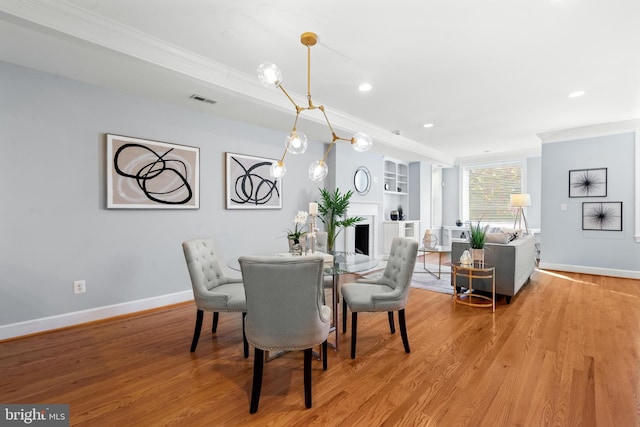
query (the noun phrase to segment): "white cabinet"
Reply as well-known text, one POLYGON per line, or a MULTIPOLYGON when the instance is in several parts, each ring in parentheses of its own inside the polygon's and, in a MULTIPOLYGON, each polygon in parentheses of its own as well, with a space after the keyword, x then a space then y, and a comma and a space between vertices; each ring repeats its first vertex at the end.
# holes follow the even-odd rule
POLYGON ((457 226, 446 226, 442 228, 442 246, 451 246, 453 241, 467 241, 469 236, 469 228, 464 226, 459 227, 457 226))
POLYGON ((384 253, 385 257, 389 255, 393 238, 398 237, 404 237, 411 238, 419 242, 420 237, 418 235, 420 230, 419 225, 420 221, 383 221, 383 235, 384 253))

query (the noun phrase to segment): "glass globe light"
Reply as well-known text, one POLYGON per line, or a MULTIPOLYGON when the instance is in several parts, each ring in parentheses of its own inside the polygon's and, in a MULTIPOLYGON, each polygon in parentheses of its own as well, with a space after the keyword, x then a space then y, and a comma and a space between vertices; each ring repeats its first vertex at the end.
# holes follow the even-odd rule
POLYGON ((285 145, 288 152, 295 155, 304 153, 307 148, 307 137, 303 132, 298 132, 294 130, 288 134, 285 140, 285 145))
POLYGON ((271 177, 276 178, 276 179, 281 178, 285 175, 287 170, 285 165, 283 161, 280 161, 273 163, 270 168, 270 173, 271 177))
POLYGON ((369 150, 373 144, 372 138, 366 134, 361 132, 357 132, 359 133, 354 134, 352 138, 352 146, 355 151, 362 152, 369 150))
POLYGON ((265 62, 260 64, 257 70, 258 77, 264 86, 272 88, 276 88, 279 87, 282 81, 282 72, 278 66, 270 62, 265 62))
POLYGON ((326 164, 321 159, 312 163, 309 168, 309 178, 313 181, 321 181, 327 176, 328 172, 328 168, 326 164))

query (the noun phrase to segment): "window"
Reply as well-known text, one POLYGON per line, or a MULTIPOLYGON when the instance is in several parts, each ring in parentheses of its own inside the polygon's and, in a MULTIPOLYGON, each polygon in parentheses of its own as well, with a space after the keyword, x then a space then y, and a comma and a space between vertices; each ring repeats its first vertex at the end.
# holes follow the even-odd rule
POLYGON ((515 212, 510 206, 510 194, 517 193, 523 193, 523 177, 524 165, 522 161, 484 165, 462 166, 462 197, 463 217, 467 220, 476 221, 481 219, 485 222, 496 224, 506 224, 514 220, 515 212))

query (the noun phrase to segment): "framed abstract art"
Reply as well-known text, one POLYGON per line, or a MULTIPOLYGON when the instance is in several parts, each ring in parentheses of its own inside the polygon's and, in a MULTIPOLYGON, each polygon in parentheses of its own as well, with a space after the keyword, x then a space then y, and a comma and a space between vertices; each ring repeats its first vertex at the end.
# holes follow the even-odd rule
POLYGON ((107 174, 107 208, 142 209, 199 209, 199 148, 131 137, 107 134, 106 170, 107 174))
POLYGON ((226 209, 282 209, 282 180, 270 177, 270 167, 278 160, 226 152, 226 209))
POLYGON ((573 198, 580 197, 607 197, 607 168, 599 168, 595 169, 589 169, 569 170, 569 197, 573 198))
POLYGON ((588 230, 615 231, 622 231, 622 202, 583 202, 582 211, 582 230, 588 230))

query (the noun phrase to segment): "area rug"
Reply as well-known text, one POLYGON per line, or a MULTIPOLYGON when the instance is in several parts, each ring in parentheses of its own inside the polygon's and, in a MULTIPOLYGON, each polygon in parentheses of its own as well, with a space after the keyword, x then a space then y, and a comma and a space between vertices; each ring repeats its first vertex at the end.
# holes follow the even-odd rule
MULTIPOLYGON (((422 262, 418 262, 415 266, 411 286, 412 287, 440 293, 453 294, 453 289, 451 285, 450 272, 450 266, 443 266, 440 280, 435 276, 424 269, 422 262)), ((379 266, 376 271, 362 276, 371 279, 376 279, 381 277, 384 266, 379 266)), ((438 265, 428 265, 426 267, 433 272, 438 272, 438 265)))

